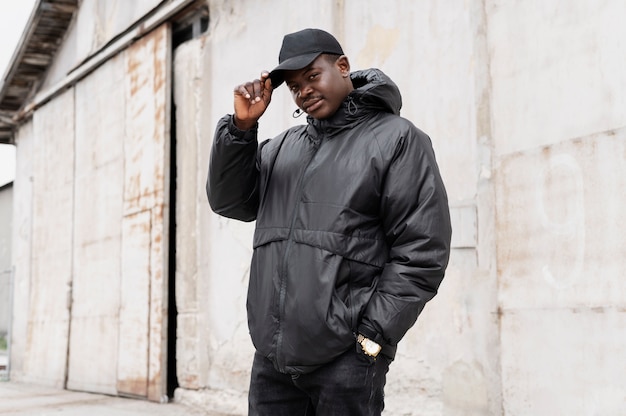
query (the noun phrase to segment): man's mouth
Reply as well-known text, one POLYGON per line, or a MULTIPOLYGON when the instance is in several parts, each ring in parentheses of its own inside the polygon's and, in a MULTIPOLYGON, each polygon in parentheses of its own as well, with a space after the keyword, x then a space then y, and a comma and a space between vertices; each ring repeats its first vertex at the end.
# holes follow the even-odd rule
POLYGON ((307 100, 303 103, 303 108, 305 112, 309 113, 313 112, 319 108, 322 104, 323 100, 320 96, 315 98, 311 98, 307 100))

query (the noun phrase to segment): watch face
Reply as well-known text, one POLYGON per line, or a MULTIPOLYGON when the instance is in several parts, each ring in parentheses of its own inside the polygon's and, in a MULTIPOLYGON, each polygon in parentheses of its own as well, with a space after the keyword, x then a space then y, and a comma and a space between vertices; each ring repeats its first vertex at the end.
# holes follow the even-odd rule
POLYGON ((365 342, 363 347, 365 351, 369 354, 374 356, 378 354, 381 348, 381 346, 374 342, 368 339, 365 342))

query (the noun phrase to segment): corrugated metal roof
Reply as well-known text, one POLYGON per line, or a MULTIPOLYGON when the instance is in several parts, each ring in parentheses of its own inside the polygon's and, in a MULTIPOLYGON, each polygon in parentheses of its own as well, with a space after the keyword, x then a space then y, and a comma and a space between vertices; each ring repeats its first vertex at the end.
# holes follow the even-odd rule
POLYGON ((7 143, 13 141, 13 133, 14 123, 12 119, 15 113, 21 109, 42 81, 71 23, 78 6, 79 0, 38 0, 34 7, 29 20, 11 61, 0 88, 0 143, 7 143))

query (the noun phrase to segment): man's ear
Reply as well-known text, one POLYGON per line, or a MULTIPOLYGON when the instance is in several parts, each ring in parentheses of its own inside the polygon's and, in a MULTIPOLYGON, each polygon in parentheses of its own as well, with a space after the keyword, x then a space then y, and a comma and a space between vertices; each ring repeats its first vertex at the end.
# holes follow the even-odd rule
POLYGON ((350 75, 350 66, 348 58, 346 55, 341 55, 337 60, 335 64, 342 74, 342 76, 347 77, 350 75))

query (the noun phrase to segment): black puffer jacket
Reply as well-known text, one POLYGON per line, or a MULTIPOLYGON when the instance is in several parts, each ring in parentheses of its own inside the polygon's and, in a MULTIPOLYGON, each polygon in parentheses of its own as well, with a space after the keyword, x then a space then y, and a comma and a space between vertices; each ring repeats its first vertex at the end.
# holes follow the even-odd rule
POLYGON ((414 323, 427 302, 436 294, 448 262, 451 232, 448 203, 429 137, 400 115, 401 97, 395 84, 379 70, 372 69, 352 73, 354 88, 336 114, 325 120, 308 119, 308 124, 291 128, 275 138, 257 145, 257 130, 241 131, 234 126, 231 116, 226 116, 218 122, 210 161, 207 192, 211 208, 220 215, 245 221, 256 220, 247 307, 250 333, 256 349, 271 360, 279 371, 293 374, 309 372, 355 346, 355 333, 361 333, 383 345, 383 354, 393 358, 397 344, 414 323))

